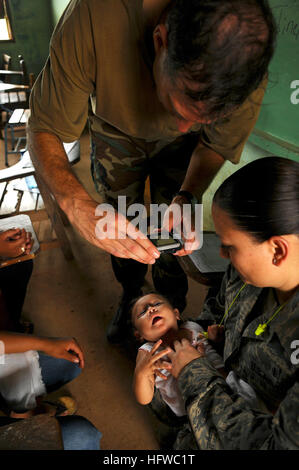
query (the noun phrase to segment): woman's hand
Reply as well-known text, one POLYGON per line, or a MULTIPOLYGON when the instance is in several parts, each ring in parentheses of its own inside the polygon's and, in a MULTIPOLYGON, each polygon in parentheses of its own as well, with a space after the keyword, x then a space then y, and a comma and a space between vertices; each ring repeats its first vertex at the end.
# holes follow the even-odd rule
POLYGON ((199 351, 194 348, 188 340, 182 338, 182 341, 174 341, 174 351, 171 351, 168 355, 171 360, 172 368, 171 372, 174 377, 177 378, 184 367, 192 361, 196 359, 205 355, 204 350, 204 346, 202 343, 199 348, 199 351))
POLYGON ((148 378, 154 381, 154 377, 158 376, 163 379, 168 379, 165 375, 160 372, 160 369, 171 369, 171 364, 165 361, 161 361, 161 358, 169 353, 172 349, 167 348, 157 353, 158 349, 162 343, 162 340, 158 340, 155 344, 150 352, 141 350, 142 354, 138 356, 135 371, 135 375, 140 378, 148 378))
POLYGON ((75 338, 44 338, 42 351, 48 355, 58 358, 65 359, 71 362, 78 363, 81 368, 84 368, 84 357, 83 352, 81 348, 75 338))
POLYGON ((31 250, 33 243, 32 237, 30 232, 26 232, 24 229, 15 228, 17 229, 10 229, 0 233, 0 256, 6 258, 14 258, 25 254, 29 254, 31 250))

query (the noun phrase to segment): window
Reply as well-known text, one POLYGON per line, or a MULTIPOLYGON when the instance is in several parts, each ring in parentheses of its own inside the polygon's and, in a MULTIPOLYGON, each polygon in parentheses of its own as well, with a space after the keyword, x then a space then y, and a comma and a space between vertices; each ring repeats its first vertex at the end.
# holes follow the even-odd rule
POLYGON ((8 0, 0 0, 0 41, 12 41, 14 40, 12 32, 11 23, 10 12, 9 14, 8 0))

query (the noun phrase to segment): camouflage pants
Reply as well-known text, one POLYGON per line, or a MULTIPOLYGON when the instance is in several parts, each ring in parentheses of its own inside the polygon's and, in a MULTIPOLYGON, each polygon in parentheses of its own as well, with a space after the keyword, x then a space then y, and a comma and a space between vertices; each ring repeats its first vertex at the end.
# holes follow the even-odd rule
POLYGON ((159 390, 155 389, 154 397, 148 406, 161 423, 168 427, 167 428, 166 443, 164 437, 164 441, 160 442, 161 445, 163 450, 165 442, 168 449, 183 450, 198 450, 198 447, 190 427, 187 415, 178 417, 172 411, 162 398, 159 390))
MULTIPOLYGON (((144 203, 144 197, 145 181, 149 175, 151 203, 159 204, 163 203, 170 204, 174 194, 179 190, 184 179, 191 155, 198 142, 198 134, 189 134, 178 138, 172 142, 159 141, 153 142, 132 138, 122 133, 108 124, 104 124, 100 133, 91 132, 92 147, 91 158, 91 171, 96 188, 103 200, 117 208, 117 196, 126 196, 127 207, 135 203, 144 203)), ((181 311, 185 308, 185 298, 188 288, 187 278, 176 258, 170 254, 162 254, 152 268, 153 283, 157 291, 169 297, 181 311)), ((142 287, 147 270, 147 266, 134 260, 119 258, 112 255, 112 266, 117 279, 122 285, 125 290, 136 292, 142 287)))

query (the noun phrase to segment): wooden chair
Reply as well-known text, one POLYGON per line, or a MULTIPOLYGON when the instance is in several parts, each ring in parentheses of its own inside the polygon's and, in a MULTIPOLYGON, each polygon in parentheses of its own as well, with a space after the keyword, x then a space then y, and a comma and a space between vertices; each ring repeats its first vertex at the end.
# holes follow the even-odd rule
POLYGON ((5 165, 9 167, 8 159, 9 154, 21 154, 26 146, 26 125, 28 118, 29 113, 29 109, 17 108, 13 112, 8 121, 5 125, 4 130, 5 157, 5 165), (18 129, 23 129, 23 133, 20 137, 20 135, 16 138, 15 134, 15 130, 20 130, 18 129), (11 149, 9 151, 8 144, 8 137, 9 131, 11 137, 10 141, 11 145, 11 149), (21 146, 23 143, 23 149, 21 146))
POLYGON ((1 80, 7 83, 14 83, 25 85, 30 85, 30 80, 25 61, 22 55, 18 55, 19 69, 14 71, 12 68, 12 58, 8 54, 4 53, 2 55, 2 64, 0 74, 3 78, 1 80))
MULTIPOLYGON (((12 60, 10 56, 4 53, 2 56, 2 68, 0 71, 0 78, 2 82, 10 85, 11 89, 4 90, 0 91, 0 106, 1 114, 0 125, 1 130, 9 120, 13 111, 18 108, 29 109, 29 95, 34 82, 34 74, 28 74, 25 61, 21 55, 18 56, 19 64, 19 70, 12 70, 11 68, 12 60)), ((0 134, 0 138, 2 138, 2 131, 0 134)))
MULTIPOLYGON (((2 55, 2 64, 1 69, 4 70, 11 70, 11 66, 12 58, 8 54, 4 53, 2 55)), ((8 74, 4 74, 3 78, 3 82, 9 82, 8 78, 8 74)))

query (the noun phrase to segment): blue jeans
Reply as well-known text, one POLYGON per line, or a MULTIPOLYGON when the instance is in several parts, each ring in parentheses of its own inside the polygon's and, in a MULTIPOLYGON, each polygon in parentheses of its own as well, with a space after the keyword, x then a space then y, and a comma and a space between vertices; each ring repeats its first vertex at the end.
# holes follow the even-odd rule
MULTIPOLYGON (((100 450, 100 439, 102 435, 93 425, 93 424, 83 417, 79 416, 67 416, 55 418, 59 421, 62 437, 64 450, 100 450)), ((59 359, 39 353, 39 362, 41 370, 42 379, 46 387, 47 392, 51 392, 58 389, 74 379, 81 373, 81 368, 75 363, 63 359, 59 359)), ((0 427, 20 420, 17 419, 0 417, 0 427)))
MULTIPOLYGON (((61 430, 64 450, 100 450, 100 439, 102 435, 93 425, 93 424, 83 417, 79 416, 66 416, 57 418, 59 422, 61 430)), ((81 373, 81 369, 78 364, 63 359, 59 359, 39 353, 39 361, 41 369, 42 378, 48 393, 58 389, 62 386, 73 380, 81 373)))
POLYGON ((73 380, 81 373, 81 369, 78 364, 67 361, 69 360, 55 358, 38 352, 39 356, 39 362, 41 370, 42 379, 46 387, 47 392, 50 393, 58 389, 73 380))
MULTIPOLYGON (((93 424, 83 417, 79 416, 67 416, 63 417, 53 418, 58 420, 60 426, 64 450, 100 450, 100 440, 102 435, 93 425, 93 424)), ((2 416, 0 418, 0 434, 1 432, 1 427, 18 422, 21 420, 2 416)))
POLYGON ((94 427, 92 423, 85 418, 80 416, 66 416, 64 417, 59 417, 57 418, 59 422, 61 429, 64 450, 100 450, 100 440, 102 436, 101 432, 96 428, 94 427))

